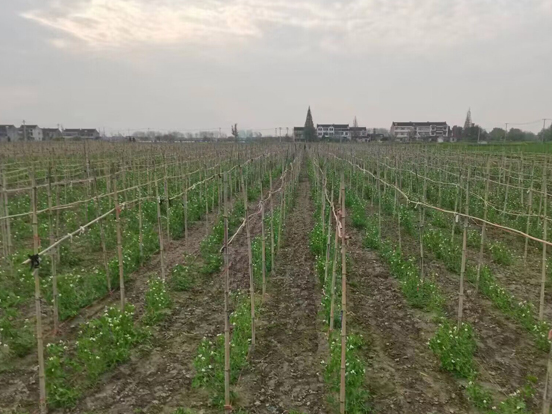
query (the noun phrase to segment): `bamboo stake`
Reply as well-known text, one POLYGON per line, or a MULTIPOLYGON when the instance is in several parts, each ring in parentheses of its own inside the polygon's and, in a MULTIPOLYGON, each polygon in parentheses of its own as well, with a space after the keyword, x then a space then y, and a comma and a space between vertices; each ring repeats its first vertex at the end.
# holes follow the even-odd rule
POLYGON ((161 220, 161 213, 160 204, 161 200, 159 196, 159 191, 157 185, 155 185, 157 204, 157 216, 158 232, 160 251, 161 276, 164 283, 166 278, 165 272, 164 253, 164 241, 161 220))
POLYGON ((346 322, 347 302, 346 298, 347 288, 346 265, 346 243, 345 220, 346 216, 345 207, 345 189, 344 176, 342 172, 341 183, 341 191, 342 195, 341 200, 341 210, 340 214, 342 237, 341 249, 342 281, 342 296, 341 323, 341 369, 340 392, 340 414, 345 414, 346 381, 346 349, 347 339, 346 322))
MULTIPOLYGON (((8 243, 6 225, 6 219, 2 219, 0 225, 1 223, 2 241, 2 245, 3 257, 7 259, 8 253, 8 243)), ((4 187, 1 179, 0 181, 0 215, 3 217, 9 216, 9 214, 4 213, 4 206, 3 199, 4 187)), ((3 177, 3 167, 0 163, 0 173, 3 177)))
POLYGON ((121 307, 121 311, 124 311, 125 305, 125 298, 124 275, 124 267, 122 247, 122 236, 120 214, 121 210, 119 204, 119 197, 117 187, 117 179, 116 174, 113 181, 115 208, 116 224, 117 246, 118 257, 119 275, 120 301, 121 307))
POLYGON ((248 211, 247 188, 243 180, 243 172, 242 175, 242 187, 245 189, 243 194, 244 198, 245 216, 244 218, 247 242, 248 254, 248 265, 250 288, 251 318, 251 348, 254 349, 255 345, 255 295, 254 280, 252 258, 251 237, 249 224, 248 211))
MULTIPOLYGON (((329 262, 331 250, 331 237, 332 233, 331 228, 331 222, 332 216, 331 212, 330 212, 328 220, 327 233, 326 254, 325 271, 324 280, 324 284, 325 286, 328 276, 329 266, 329 262)), ((333 205, 333 192, 332 190, 331 199, 331 205, 333 205)), ((325 187, 323 190, 325 194, 325 187)))
MULTIPOLYGON (((224 312, 225 334, 225 349, 224 372, 225 404, 225 410, 230 411, 232 410, 230 399, 230 321, 229 298, 229 262, 228 239, 228 203, 224 202, 224 262, 225 266, 224 273, 224 312)), ((224 187, 226 192, 226 186, 227 176, 225 172, 224 177, 224 187)), ((247 216, 247 208, 245 213, 247 216)))
POLYGON ((274 223, 274 210, 273 201, 274 197, 272 193, 273 189, 272 175, 272 171, 270 171, 269 180, 270 178, 270 195, 271 193, 270 202, 270 222, 271 252, 271 275, 273 276, 275 272, 275 256, 274 223))
POLYGON ((282 178, 282 189, 283 189, 281 198, 280 215, 280 221, 279 219, 280 224, 278 229, 277 246, 278 252, 280 248, 281 247, 282 239, 281 234, 282 236, 282 229, 284 225, 285 208, 286 204, 285 202, 286 188, 285 182, 286 180, 285 176, 283 177, 282 178))
MULTIPOLYGON (((539 321, 542 321, 544 318, 544 303, 545 297, 546 275, 546 271, 547 265, 546 261, 547 255, 547 247, 546 243, 543 243, 542 250, 542 262, 541 266, 542 270, 541 285, 539 307, 539 321)), ((548 173, 547 164, 547 160, 545 159, 543 170, 543 206, 543 240, 547 241, 547 228, 548 224, 547 215, 547 197, 548 199, 547 190, 547 179, 548 173)))
POLYGON ((460 280, 459 293, 458 316, 458 327, 459 329, 462 323, 463 313, 464 291, 464 281, 466 265, 467 251, 467 233, 468 225, 469 205, 469 183, 471 170, 468 166, 468 171, 467 175, 466 186, 465 208, 465 212, 466 216, 464 220, 463 234, 462 243, 462 254, 461 265, 460 280))
POLYGON ((480 248, 479 252, 477 270, 475 291, 476 295, 478 293, 480 280, 481 270, 483 262, 483 258, 485 242, 486 232, 486 223, 488 211, 488 198, 490 182, 490 178, 491 158, 489 157, 487 161, 487 176, 485 189, 484 202, 484 220, 482 227, 481 237, 480 242, 480 248))
POLYGON ((454 211, 455 215, 452 226, 451 237, 451 244, 454 240, 455 230, 456 226, 457 218, 456 212, 462 209, 458 207, 461 203, 461 193, 462 179, 462 175, 460 171, 459 178, 459 182, 457 186, 457 191, 456 193, 454 211))
MULTIPOLYGON (((335 291, 337 260, 338 246, 339 240, 338 223, 336 222, 335 236, 334 243, 334 251, 332 269, 331 295, 330 312, 330 321, 329 334, 331 334, 334 328, 335 300, 335 291)), ((339 195, 338 205, 342 204, 341 203, 341 192, 340 190, 339 195)))
MULTIPOLYGON (((534 177, 535 164, 533 160, 530 182, 530 186, 528 198, 528 207, 527 212, 528 214, 526 224, 526 234, 529 234, 531 221, 531 217, 530 215, 532 212, 533 199, 534 177)), ((526 264, 527 260, 528 252, 529 237, 525 237, 524 256, 524 263, 526 264)))
POLYGON ((379 159, 377 162, 377 179, 376 181, 378 197, 378 228, 380 240, 382 237, 382 198, 381 185, 379 181, 380 179, 380 168, 379 159))
MULTIPOLYGON (((205 201, 205 228, 206 236, 208 236, 209 232, 209 206, 208 189, 207 182, 202 183, 204 187, 205 201)), ((219 215, 220 213, 220 208, 219 210, 219 215)), ((207 173, 205 173, 206 177, 207 173)), ((212 210, 214 211, 214 207, 212 210)))
MULTIPOLYGON (((2 196, 3 200, 4 210, 5 217, 9 217, 9 205, 7 191, 6 193, 7 187, 7 180, 6 175, 2 172, 2 196)), ((11 232, 11 228, 10 219, 6 218, 5 221, 7 241, 7 254, 10 255, 14 252, 13 246, 13 242, 11 232)))
POLYGON ((34 171, 31 173, 32 191, 32 198, 31 202, 33 211, 32 216, 33 238, 33 259, 32 264, 35 289, 35 305, 37 346, 39 369, 39 408, 41 414, 47 413, 46 396, 46 386, 45 373, 44 352, 42 322, 41 299, 39 272, 39 258, 38 254, 39 250, 38 222, 37 211, 37 192, 34 171))
MULTIPOLYGON (((54 322, 53 334, 57 335, 59 324, 59 307, 58 300, 59 298, 57 282, 56 259, 55 249, 50 252, 51 264, 52 284, 53 306, 53 324, 54 322)), ((47 198, 48 200, 48 217, 49 239, 51 245, 55 244, 55 237, 53 229, 52 193, 51 182, 52 182, 51 169, 50 165, 48 176, 47 198)))
MULTIPOLYGON (((168 180, 167 163, 165 158, 165 154, 163 154, 164 170, 164 192, 166 208, 167 235, 167 240, 169 243, 171 239, 170 230, 170 206, 169 189, 168 180)), ((162 263, 162 269, 163 281, 165 280, 164 275, 164 267, 162 263)), ((161 256, 163 255, 161 252, 161 256)))
MULTIPOLYGON (((105 271, 106 279, 106 285, 109 292, 111 293, 111 280, 108 261, 106 244, 105 237, 105 231, 103 225, 103 219, 99 219, 98 223, 100 231, 100 241, 102 252, 102 257, 105 271)), ((102 215, 101 209, 101 205, 99 200, 98 191, 97 180, 95 170, 93 170, 93 184, 92 189, 97 211, 97 215, 100 216, 102 215)))
MULTIPOLYGON (((262 295, 264 299, 266 292, 266 246, 265 223, 265 210, 264 201, 261 201, 261 233, 262 255, 262 295)), ((262 198, 262 191, 261 196, 262 198)))
POLYGON ((189 185, 189 181, 187 176, 184 186, 185 187, 183 192, 184 192, 183 198, 184 216, 184 235, 186 243, 188 242, 188 191, 187 189, 189 185))
MULTIPOLYGON (((546 374, 545 381, 543 396, 543 405, 542 414, 550 414, 550 408, 551 400, 550 391, 549 386, 550 388, 550 382, 552 374, 552 343, 551 343, 547 361, 547 370, 546 374)), ((550 330, 548 336, 548 340, 551 341, 552 339, 552 330, 550 330)))

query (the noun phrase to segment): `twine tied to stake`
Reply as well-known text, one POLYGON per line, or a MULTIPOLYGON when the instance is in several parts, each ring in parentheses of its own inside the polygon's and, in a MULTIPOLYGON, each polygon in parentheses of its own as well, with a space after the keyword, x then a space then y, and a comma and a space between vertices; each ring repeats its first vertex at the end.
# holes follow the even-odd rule
POLYGON ((28 255, 28 257, 30 261, 31 270, 38 269, 41 261, 39 254, 34 254, 36 255, 28 255))

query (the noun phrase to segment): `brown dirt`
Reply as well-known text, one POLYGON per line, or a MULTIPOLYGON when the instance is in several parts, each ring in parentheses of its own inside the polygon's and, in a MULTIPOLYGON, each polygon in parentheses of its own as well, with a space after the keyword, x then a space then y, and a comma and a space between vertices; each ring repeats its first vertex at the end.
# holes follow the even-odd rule
MULTIPOLYGON (((464 320, 472 324, 475 330, 478 347, 475 358, 480 372, 480 379, 495 395, 496 399, 503 399, 508 395, 524 386, 528 376, 536 376, 539 384, 543 384, 546 368, 546 353, 538 350, 530 334, 516 322, 510 319, 494 307, 492 303, 480 295, 476 295, 472 285, 466 282, 465 287, 464 314, 464 320)), ((446 299, 445 308, 448 317, 454 320, 457 314, 459 282, 459 276, 447 270, 442 262, 436 259, 432 253, 426 251, 425 267, 427 275, 435 280, 446 299)), ((408 236, 403 230, 402 235, 402 245, 404 253, 414 257, 419 257, 419 241, 417 237, 408 236)), ((384 236, 397 241, 397 228, 395 220, 384 216, 384 236)), ((539 385, 535 396, 531 402, 532 408, 537 407, 542 399, 542 391, 539 385)))
POLYGON ((386 413, 467 413, 471 412, 458 384, 451 377, 440 371, 438 362, 426 344, 434 332, 435 326, 431 321, 431 316, 410 308, 402 295, 398 281, 391 276, 387 268, 378 257, 377 253, 362 246, 362 234, 350 226, 349 254, 352 260, 349 275, 349 294, 352 325, 366 338, 368 345, 365 355, 370 364, 367 374, 367 382, 372 395, 375 412, 386 413))
POLYGON ((321 322, 318 316, 320 297, 319 288, 313 268, 314 260, 307 243, 309 233, 313 226, 313 207, 308 197, 309 185, 306 175, 302 174, 299 181, 297 203, 288 217, 284 244, 277 258, 275 274, 269 278, 268 293, 262 306, 260 322, 257 327, 257 343, 251 358, 251 365, 241 378, 238 388, 238 394, 243 395, 244 407, 251 413, 284 413, 294 409, 311 414, 326 413, 324 386, 321 370, 321 361, 327 358, 327 340, 321 330, 321 322))
MULTIPOLYGON (((37 404, 38 388, 36 366, 36 354, 34 353, 23 359, 9 372, 0 375, 0 399, 2 407, 11 407, 15 409, 19 407, 34 409, 37 404)), ((205 237, 205 221, 193 223, 189 228, 188 239, 173 240, 164 243, 166 275, 169 277, 171 269, 177 264, 182 263, 185 255, 189 254, 194 255, 198 253, 201 240, 205 237)), ((127 302, 135 305, 137 318, 143 313, 145 294, 147 287, 147 280, 154 274, 160 274, 160 254, 156 253, 142 268, 131 274, 130 279, 125 285, 127 302)), ((118 291, 84 309, 75 317, 66 321, 57 337, 48 337, 46 342, 61 340, 71 340, 75 339, 80 324, 96 316, 107 306, 117 306, 120 299, 118 291)), ((188 310, 190 314, 195 312, 195 308, 187 309, 193 302, 188 299, 190 292, 175 297, 175 308, 188 310)), ((210 213, 208 219, 211 224, 216 217, 216 213, 210 213)), ((179 319, 177 314, 173 319, 178 323, 179 319)), ((177 325, 175 329, 179 330, 177 325)))

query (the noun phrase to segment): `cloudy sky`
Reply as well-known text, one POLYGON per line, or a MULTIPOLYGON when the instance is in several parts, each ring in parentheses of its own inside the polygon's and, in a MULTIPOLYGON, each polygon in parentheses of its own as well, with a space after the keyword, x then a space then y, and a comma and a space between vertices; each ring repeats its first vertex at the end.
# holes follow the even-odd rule
POLYGON ((311 105, 315 123, 351 122, 356 114, 360 124, 372 127, 389 127, 392 121, 439 120, 462 125, 467 109, 471 106, 474 121, 489 129, 498 125, 538 121, 523 128, 538 131, 544 118, 552 118, 552 0, 84 0, 0 0, 0 123, 20 124, 22 120, 44 126, 95 127, 116 130, 153 128, 187 130, 227 128, 236 121, 240 128, 272 129, 303 124, 307 106, 311 105))

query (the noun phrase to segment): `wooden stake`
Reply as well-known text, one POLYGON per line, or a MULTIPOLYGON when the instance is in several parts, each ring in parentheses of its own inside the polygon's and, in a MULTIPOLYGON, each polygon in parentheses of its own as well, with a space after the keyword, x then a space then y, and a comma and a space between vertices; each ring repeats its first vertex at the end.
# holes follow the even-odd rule
MULTIPOLYGON (((543 405, 542 414, 550 414, 550 408, 551 400, 550 391, 549 386, 550 388, 550 382, 552 374, 552 343, 550 349, 548 356, 547 363, 547 371, 546 375, 543 396, 543 405)), ((552 338, 552 330, 550 330, 548 336, 549 342, 552 338)))
POLYGON ((271 193, 270 202, 270 226, 271 248, 271 275, 273 276, 275 272, 275 246, 274 233, 275 235, 274 228, 274 213, 273 202, 274 196, 272 193, 273 189, 272 176, 272 171, 270 171, 270 177, 269 175, 270 183, 270 195, 271 193))
MULTIPOLYGON (((59 304, 58 302, 59 298, 57 282, 56 259, 55 248, 50 253, 51 264, 52 284, 53 306, 53 322, 54 326, 53 331, 54 336, 57 335, 59 324, 59 304)), ((53 213, 52 209, 53 205, 52 200, 52 190, 51 186, 52 182, 51 167, 50 165, 48 176, 47 196, 48 202, 48 217, 49 237, 50 245, 55 244, 55 238, 53 228, 53 218, 52 220, 53 213)))
MULTIPOLYGON (((264 299, 266 292, 266 247, 265 224, 265 210, 264 201, 261 201, 261 233, 262 255, 262 295, 264 299)), ((261 192, 261 198, 262 196, 262 190, 261 192)))
POLYGON ((37 262, 33 267, 33 273, 35 288, 35 305, 36 327, 37 348, 39 368, 39 408, 41 414, 47 413, 46 394, 46 386, 45 371, 43 338, 42 323, 41 300, 38 257, 39 249, 38 221, 37 212, 37 189, 35 179, 34 170, 31 174, 32 190, 32 216, 33 238, 33 255, 37 258, 37 262))
MULTIPOLYGON (((529 234, 530 228, 531 219, 533 203, 534 176, 535 164, 533 160, 532 166, 530 186, 528 198, 528 203, 527 214, 528 214, 526 222, 526 234, 529 234)), ((525 237, 524 256, 524 263, 526 264, 527 260, 528 252, 529 237, 525 237)))
POLYGON ((251 237, 249 224, 248 211, 247 188, 243 180, 243 173, 241 174, 242 182, 242 186, 244 190, 243 194, 244 200, 245 218, 244 216, 247 242, 248 254, 248 266, 250 286, 251 319, 251 348, 253 349, 255 345, 255 294, 252 256, 251 237))
POLYGON ((487 175, 485 191, 484 200, 484 220, 482 227, 481 237, 480 242, 480 248, 479 252, 477 270, 475 291, 477 295, 479 288, 481 270, 483 262, 483 258, 485 242, 486 230, 486 223, 488 211, 488 198, 490 182, 490 176, 491 158, 489 157, 487 164, 487 175))
POLYGON ((161 217, 160 200, 158 187, 156 184, 155 188, 156 192, 157 210, 158 235, 159 239, 160 252, 161 274, 161 279, 165 282, 166 277, 165 273, 164 252, 164 241, 161 221, 161 217))
POLYGON ((341 369, 340 392, 340 414, 344 414, 346 402, 345 400, 346 392, 346 349, 347 339, 346 322, 347 302, 346 298, 347 288, 346 265, 346 243, 345 220, 346 216, 345 209, 345 189, 344 176, 342 172, 341 183, 341 212, 340 216, 342 236, 341 250, 342 272, 342 298, 341 321, 341 369))
MULTIPOLYGON (((2 194, 4 209, 4 213, 6 217, 10 216, 9 215, 9 205, 7 191, 7 180, 4 172, 2 175, 2 188, 3 196, 2 194)), ((10 255, 14 252, 11 232, 11 228, 10 219, 6 218, 5 222, 7 241, 7 254, 10 255)))
POLYGON ((188 177, 186 177, 186 179, 183 185, 183 199, 184 221, 184 235, 185 241, 187 244, 188 240, 188 177))
MULTIPOLYGON (((325 271, 324 280, 324 285, 326 284, 328 276, 329 266, 329 262, 331 250, 331 234, 332 236, 331 227, 331 221, 332 215, 331 210, 329 215, 328 222, 327 233, 326 254, 325 271)), ((333 205, 333 192, 332 190, 331 199, 331 205, 333 205)), ((322 190, 325 191, 325 188, 322 190)))
MULTIPOLYGON (((541 268, 542 270, 541 285, 539 307, 539 321, 542 321, 544 318, 544 307, 547 266, 546 260, 547 256, 547 247, 546 243, 542 243, 542 261, 541 268)), ((547 178, 548 174, 547 163, 546 157, 545 159, 543 170, 543 185, 542 183, 543 191, 543 240, 547 241, 547 228, 548 224, 547 209, 547 178)))
MULTIPOLYGON (((169 189, 168 180, 167 163, 165 158, 165 154, 163 154, 164 168, 164 191, 166 210, 167 233, 167 239, 169 243, 171 239, 170 232, 170 206, 169 189)), ((164 275, 163 263, 162 266, 163 281, 165 280, 164 275)), ((163 255, 161 251, 161 256, 163 255)))
POLYGON ((118 261, 119 269, 120 299, 121 311, 124 311, 125 305, 125 298, 124 275, 124 267, 122 247, 122 236, 120 215, 121 209, 119 205, 119 196, 117 188, 117 179, 116 174, 113 180, 113 186, 115 206, 116 226, 117 243, 118 261))
MULTIPOLYGON (((230 399, 230 321, 229 298, 229 262, 228 239, 228 203, 224 202, 224 262, 225 266, 224 273, 224 312, 225 334, 225 349, 224 372, 225 404, 225 410, 232 410, 230 399)), ((224 185, 226 190, 227 177, 224 173, 224 185)))
POLYGON ((466 265, 467 251, 467 232, 468 226, 469 204, 469 183, 471 170, 468 166, 467 180, 466 181, 465 212, 466 216, 464 220, 462 247, 461 271, 460 274, 459 298, 458 311, 458 327, 459 329, 462 323, 463 313, 464 289, 464 281, 466 265))

